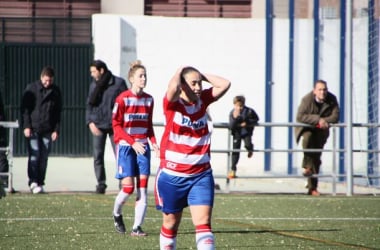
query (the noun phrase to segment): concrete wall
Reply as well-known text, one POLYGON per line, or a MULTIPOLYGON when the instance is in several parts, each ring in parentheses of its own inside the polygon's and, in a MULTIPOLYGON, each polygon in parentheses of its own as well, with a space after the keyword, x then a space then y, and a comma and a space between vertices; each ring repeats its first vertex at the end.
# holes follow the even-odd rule
MULTIPOLYGON (((293 89, 289 90, 288 79, 289 75, 288 20, 274 20, 274 49, 272 97, 265 96, 265 19, 172 18, 168 17, 101 15, 93 15, 93 39, 95 46, 95 57, 106 61, 113 72, 126 78, 129 62, 140 58, 147 68, 149 81, 145 91, 154 95, 155 101, 154 122, 163 122, 162 100, 169 80, 179 66, 191 65, 202 71, 221 75, 231 80, 233 86, 220 101, 211 105, 211 114, 215 122, 228 122, 228 112, 232 109, 232 100, 235 95, 244 94, 247 100, 247 105, 253 107, 259 115, 261 122, 265 122, 266 97, 272 102, 272 122, 288 122, 289 109, 293 109, 294 117, 301 98, 313 88, 313 20, 297 20, 295 27, 295 76, 293 89), (293 91, 295 103, 289 103, 289 91, 293 91)), ((339 72, 339 20, 326 20, 322 35, 320 65, 321 72, 320 77, 328 82, 329 89, 339 98, 345 93, 340 93, 339 72)), ((355 67, 355 76, 361 89, 361 93, 354 97, 360 110, 366 106, 366 56, 360 53, 365 50, 366 44, 358 40, 354 47, 361 51, 354 60, 359 67, 355 67)), ((251 174, 255 171, 262 171, 264 162, 262 153, 258 153, 249 161, 243 153, 240 163, 242 171, 251 174)), ((287 128, 273 128, 272 148, 281 149, 287 148, 288 135, 287 128)), ((287 153, 273 153, 272 166, 273 172, 286 173, 287 153)), ((215 130, 213 140, 213 149, 227 149, 227 132, 215 130)), ((225 172, 226 162, 226 155, 214 154, 213 159, 216 171, 225 172)), ((255 129, 254 142, 257 149, 264 149, 264 129, 259 127, 255 129)), ((326 152, 323 156, 324 171, 331 172, 333 157, 326 152)), ((355 147, 366 147, 366 133, 361 133, 354 139, 355 147)), ((355 156, 355 168, 365 169, 366 161, 364 156, 355 156)), ((367 122, 367 116, 365 112, 354 112, 354 122, 367 122)), ((302 153, 294 153, 294 166, 299 168, 302 157, 302 153)), ((360 30, 368 30, 364 26, 355 26, 360 30)), ((332 149, 331 138, 326 148, 332 149)), ((159 139, 161 131, 156 131, 159 139)), ((294 148, 301 147, 294 144, 294 148)))
POLYGON ((133 15, 143 15, 144 13, 144 1, 140 0, 101 0, 101 13, 108 14, 114 14, 133 15))

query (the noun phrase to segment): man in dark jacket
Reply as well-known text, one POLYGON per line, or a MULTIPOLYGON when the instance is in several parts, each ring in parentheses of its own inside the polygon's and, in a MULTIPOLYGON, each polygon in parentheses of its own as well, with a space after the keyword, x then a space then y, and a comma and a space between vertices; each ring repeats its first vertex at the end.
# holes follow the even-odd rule
POLYGON ((90 85, 86 108, 86 122, 93 136, 93 146, 94 168, 97 181, 96 193, 104 194, 107 187, 106 182, 106 174, 104 160, 105 147, 107 136, 109 137, 114 153, 115 151, 115 145, 113 137, 112 120, 112 111, 116 97, 122 92, 127 89, 127 86, 125 80, 119 77, 113 75, 104 62, 100 60, 94 60, 90 66, 90 72, 93 79, 90 85))
MULTIPOLYGON (((314 84, 314 89, 310 93, 303 97, 297 113, 297 122, 311 125, 311 127, 296 127, 295 129, 296 141, 299 142, 301 135, 303 138, 302 145, 304 149, 323 149, 324 146, 329 136, 329 128, 331 123, 337 123, 339 120, 339 107, 336 96, 328 91, 326 82, 322 80, 317 80, 314 84)), ((309 195, 318 196, 321 194, 317 191, 318 184, 318 179, 315 177, 310 177, 314 174, 319 174, 322 152, 304 152, 304 156, 302 164, 303 171, 303 175, 309 177, 307 186, 309 195)))
POLYGON ((28 153, 28 167, 29 187, 33 193, 43 193, 44 189, 48 158, 50 151, 52 142, 57 140, 59 135, 61 118, 62 102, 61 92, 59 87, 53 83, 54 77, 54 68, 47 66, 42 69, 39 81, 28 84, 23 94, 21 106, 21 123, 24 130, 23 131, 27 141, 28 153))
MULTIPOLYGON (((240 150, 241 146, 241 142, 243 139, 245 147, 248 152, 248 158, 251 158, 253 154, 254 146, 252 142, 252 138, 254 127, 258 124, 259 118, 257 114, 252 108, 245 106, 245 96, 236 96, 233 100, 234 107, 229 116, 229 126, 233 139, 233 150, 240 150)), ((240 152, 233 152, 232 155, 231 170, 228 176, 230 178, 235 178, 236 176, 237 164, 239 160, 240 156, 240 152)))
MULTIPOLYGON (((9 171, 9 166, 6 151, 4 150, 0 150, 0 172, 3 173, 8 173, 9 171)), ((8 146, 7 143, 6 128, 0 126, 0 148, 5 148, 8 146)), ((5 187, 8 187, 8 176, 0 176, 0 198, 3 194, 5 197, 5 191, 1 188, 5 187)), ((5 121, 5 119, 4 104, 3 104, 1 92, 0 93, 0 121, 5 121)))

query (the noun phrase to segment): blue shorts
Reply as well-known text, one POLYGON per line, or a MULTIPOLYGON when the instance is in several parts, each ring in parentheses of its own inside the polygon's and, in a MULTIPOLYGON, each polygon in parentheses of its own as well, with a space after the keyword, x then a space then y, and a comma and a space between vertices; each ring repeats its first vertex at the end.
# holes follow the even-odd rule
POLYGON ((204 205, 213 206, 214 198, 214 180, 211 169, 197 175, 188 177, 180 177, 169 174, 159 169, 156 177, 155 190, 156 209, 166 213, 174 213, 181 212, 185 207, 195 205, 204 205))
POLYGON ((137 155, 134 149, 130 146, 116 145, 116 158, 117 166, 115 178, 120 179, 127 177, 134 177, 140 175, 150 175, 150 162, 151 154, 149 144, 146 145, 146 150, 145 154, 141 155, 137 155))

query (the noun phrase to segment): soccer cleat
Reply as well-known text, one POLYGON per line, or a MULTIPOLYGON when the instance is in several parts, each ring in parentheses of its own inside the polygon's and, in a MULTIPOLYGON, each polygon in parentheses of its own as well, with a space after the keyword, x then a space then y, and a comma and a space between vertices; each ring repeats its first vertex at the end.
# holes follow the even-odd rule
POLYGON ((147 236, 147 233, 144 232, 140 226, 139 226, 136 228, 132 229, 131 234, 129 235, 134 236, 147 236))
POLYGON ((123 234, 127 232, 126 231, 122 216, 123 215, 115 216, 114 214, 114 224, 116 231, 123 234))

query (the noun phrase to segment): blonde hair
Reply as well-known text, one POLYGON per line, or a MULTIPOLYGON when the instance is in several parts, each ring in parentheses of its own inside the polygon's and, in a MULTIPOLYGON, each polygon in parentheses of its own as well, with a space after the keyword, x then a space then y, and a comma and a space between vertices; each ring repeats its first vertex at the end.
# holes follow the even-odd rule
POLYGON ((139 68, 140 70, 140 68, 145 70, 146 72, 146 70, 145 66, 143 66, 141 61, 139 60, 135 60, 137 61, 134 61, 130 63, 130 67, 128 75, 128 79, 132 77, 139 68))

